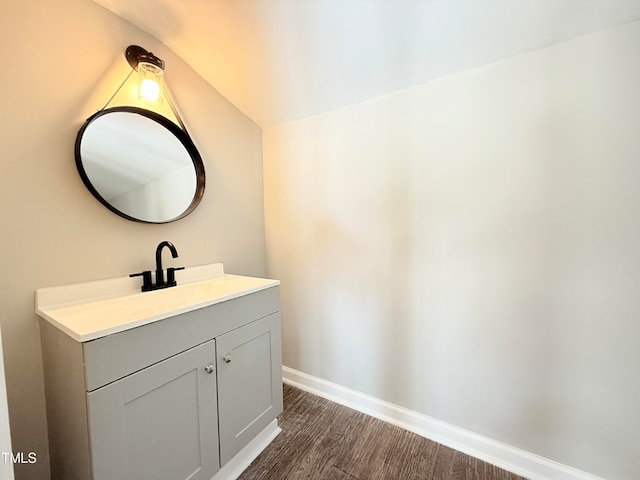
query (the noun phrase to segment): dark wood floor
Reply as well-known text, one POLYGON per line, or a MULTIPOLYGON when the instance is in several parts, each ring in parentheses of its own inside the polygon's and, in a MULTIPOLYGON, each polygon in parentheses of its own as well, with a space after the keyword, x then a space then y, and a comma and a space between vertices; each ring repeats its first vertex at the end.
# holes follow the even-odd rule
POLYGON ((521 477, 364 414, 292 387, 284 385, 284 412, 279 418, 279 424, 283 431, 262 453, 239 478, 245 480, 429 480, 523 480, 521 477))

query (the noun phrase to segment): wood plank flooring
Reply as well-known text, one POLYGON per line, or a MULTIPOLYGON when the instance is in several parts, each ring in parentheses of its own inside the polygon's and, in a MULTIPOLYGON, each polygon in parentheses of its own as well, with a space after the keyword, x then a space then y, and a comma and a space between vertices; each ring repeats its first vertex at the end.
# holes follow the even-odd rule
POLYGON ((279 424, 283 431, 262 453, 238 479, 242 480, 445 480, 523 480, 521 477, 382 421, 284 384, 284 412, 279 418, 279 424))

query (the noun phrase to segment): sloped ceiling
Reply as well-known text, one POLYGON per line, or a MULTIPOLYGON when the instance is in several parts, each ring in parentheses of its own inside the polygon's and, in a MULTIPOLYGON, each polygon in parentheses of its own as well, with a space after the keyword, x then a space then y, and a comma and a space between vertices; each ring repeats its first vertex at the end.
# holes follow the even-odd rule
POLYGON ((640 19, 640 2, 636 0, 94 0, 159 39, 185 61, 223 95, 259 125, 264 126, 290 121, 358 102, 450 74, 589 33, 640 19))

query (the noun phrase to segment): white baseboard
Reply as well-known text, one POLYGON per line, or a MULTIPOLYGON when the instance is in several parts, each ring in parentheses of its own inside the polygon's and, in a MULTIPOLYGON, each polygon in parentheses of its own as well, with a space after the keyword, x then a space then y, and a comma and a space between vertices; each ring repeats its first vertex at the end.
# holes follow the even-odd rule
POLYGON ((251 463, 271 442, 282 430, 278 425, 277 420, 273 420, 270 424, 220 469, 211 480, 236 480, 251 463))
POLYGON ((446 446, 532 480, 605 480, 596 476, 494 440, 374 397, 290 368, 283 365, 283 381, 288 384, 410 431, 446 446))

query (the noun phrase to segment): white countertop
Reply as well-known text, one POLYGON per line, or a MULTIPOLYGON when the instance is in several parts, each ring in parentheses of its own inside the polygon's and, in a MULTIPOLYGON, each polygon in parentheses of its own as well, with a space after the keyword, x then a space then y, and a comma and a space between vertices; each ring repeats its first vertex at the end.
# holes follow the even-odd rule
POLYGON ((225 274, 221 263, 202 266, 188 267, 183 271, 176 272, 177 286, 149 292, 140 292, 141 279, 125 277, 36 290, 36 313, 43 318, 79 342, 85 342, 147 324, 166 318, 278 285, 280 282, 276 280, 225 274))

